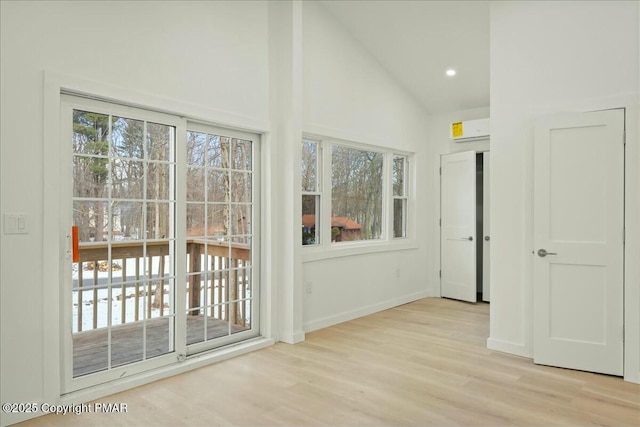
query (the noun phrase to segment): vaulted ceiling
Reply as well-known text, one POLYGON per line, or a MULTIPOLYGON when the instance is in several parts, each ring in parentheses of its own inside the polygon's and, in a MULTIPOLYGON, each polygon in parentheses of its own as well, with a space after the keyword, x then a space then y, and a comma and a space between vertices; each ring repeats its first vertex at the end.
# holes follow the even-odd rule
POLYGON ((489 1, 429 1, 425 0, 369 1, 341 1, 324 1, 320 2, 332 16, 365 47, 394 78, 408 92, 431 114, 489 106, 489 1), (456 69, 457 74, 453 77, 447 77, 444 72, 450 68, 456 69))

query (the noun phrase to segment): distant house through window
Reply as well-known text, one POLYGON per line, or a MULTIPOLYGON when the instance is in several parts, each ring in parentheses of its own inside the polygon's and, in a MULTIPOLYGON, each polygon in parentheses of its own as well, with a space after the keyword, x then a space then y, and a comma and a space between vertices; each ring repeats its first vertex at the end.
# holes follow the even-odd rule
MULTIPOLYGON (((331 241, 334 242, 346 241, 361 240, 361 232, 362 226, 354 221, 346 217, 331 217, 331 241)), ((306 214, 302 216, 303 230, 307 233, 315 233, 316 227, 316 216, 312 214, 306 214)))

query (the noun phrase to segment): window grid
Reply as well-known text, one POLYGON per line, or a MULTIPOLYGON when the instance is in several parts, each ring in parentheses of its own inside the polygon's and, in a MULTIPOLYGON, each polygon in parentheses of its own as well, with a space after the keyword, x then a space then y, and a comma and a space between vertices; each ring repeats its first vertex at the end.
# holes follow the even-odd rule
POLYGON ((392 181, 393 185, 393 204, 392 208, 393 216, 393 238, 407 238, 407 222, 408 200, 407 180, 408 164, 408 160, 407 156, 394 154, 393 159, 392 181))
POLYGON ((249 329, 251 325, 252 293, 252 267, 250 251, 253 234, 253 142, 198 130, 187 130, 187 231, 188 249, 187 272, 188 296, 185 309, 187 314, 187 345, 202 343, 249 329))
POLYGON ((301 181, 302 193, 301 199, 302 207, 302 244, 305 245, 315 246, 320 245, 322 232, 321 222, 322 184, 322 176, 323 172, 321 167, 322 149, 320 142, 308 139, 302 141, 301 181))
POLYGON ((77 273, 72 294, 74 307, 72 331, 106 328, 104 361, 98 357, 93 367, 74 366, 74 377, 114 368, 121 365, 158 356, 172 351, 173 344, 167 335, 166 344, 152 350, 147 344, 147 325, 150 320, 162 318, 171 323, 175 318, 172 287, 174 283, 172 257, 149 252, 148 245, 155 240, 165 242, 171 254, 175 239, 171 225, 173 208, 176 202, 172 181, 175 165, 173 150, 176 129, 173 125, 154 124, 153 127, 164 127, 165 159, 152 159, 147 144, 151 142, 151 131, 146 120, 133 119, 104 113, 73 109, 74 123, 72 165, 73 186, 72 199, 74 224, 78 226, 80 244, 87 250, 100 251, 102 261, 80 261, 73 265, 77 273), (118 325, 133 322, 139 325, 141 338, 139 350, 134 349, 126 359, 112 357, 117 353, 112 339, 118 325), (127 245, 129 240, 139 242, 142 252, 135 260, 135 266, 127 271, 127 266, 134 258, 122 254, 121 245, 127 245), (164 205, 166 230, 161 230, 158 221, 149 217, 149 208, 155 207, 156 219, 159 205, 164 205), (151 164, 166 166, 160 179, 149 180, 151 164), (91 319, 83 318, 83 294, 91 300, 91 319), (162 198, 152 196, 148 183, 163 185, 162 198), (135 314, 129 313, 126 307, 131 291, 137 296, 128 305, 134 304, 135 314), (131 152, 127 153, 117 150, 130 143, 131 152), (163 269, 154 276, 154 264, 163 269), (149 235, 151 223, 155 228, 155 235, 149 235), (154 293, 154 311, 149 297, 154 293), (135 206, 133 215, 125 208, 135 206), (99 301, 107 301, 106 307, 100 307, 99 301), (133 122, 135 131, 128 133, 133 122), (156 308, 155 297, 160 299, 156 308), (131 224, 136 234, 131 234, 131 224))

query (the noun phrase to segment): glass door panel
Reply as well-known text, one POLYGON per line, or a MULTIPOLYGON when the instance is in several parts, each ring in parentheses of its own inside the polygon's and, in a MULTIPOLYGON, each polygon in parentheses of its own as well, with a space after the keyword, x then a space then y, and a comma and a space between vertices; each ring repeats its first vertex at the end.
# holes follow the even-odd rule
POLYGON ((252 261, 256 195, 253 190, 255 181, 254 142, 248 138, 237 138, 229 132, 199 126, 197 130, 187 130, 187 203, 186 210, 187 262, 186 307, 188 352, 192 353, 227 344, 258 333, 257 323, 252 323, 252 310, 257 311, 256 296, 252 261))
POLYGON ((104 372, 137 362, 143 362, 174 351, 175 305, 175 188, 175 126, 108 113, 95 109, 72 109, 72 185, 73 223, 78 229, 78 261, 73 263, 71 292, 72 326, 72 377, 77 378, 93 373, 104 372))

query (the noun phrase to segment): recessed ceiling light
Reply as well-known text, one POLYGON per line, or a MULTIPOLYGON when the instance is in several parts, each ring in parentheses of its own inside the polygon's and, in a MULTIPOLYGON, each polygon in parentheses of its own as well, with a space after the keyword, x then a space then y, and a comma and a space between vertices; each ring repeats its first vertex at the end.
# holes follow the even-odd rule
POLYGON ((456 71, 453 69, 447 69, 446 71, 446 75, 450 77, 452 77, 456 75, 456 71))

